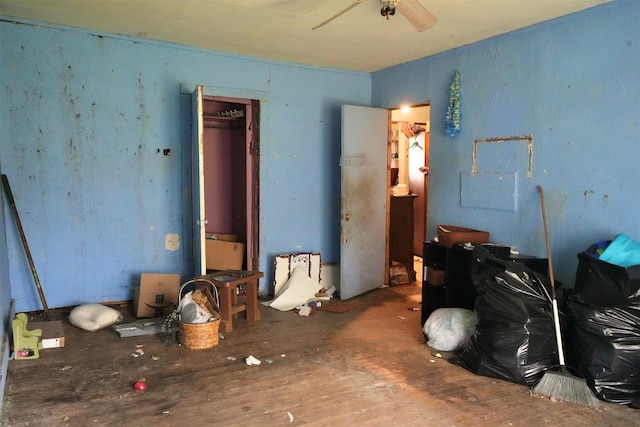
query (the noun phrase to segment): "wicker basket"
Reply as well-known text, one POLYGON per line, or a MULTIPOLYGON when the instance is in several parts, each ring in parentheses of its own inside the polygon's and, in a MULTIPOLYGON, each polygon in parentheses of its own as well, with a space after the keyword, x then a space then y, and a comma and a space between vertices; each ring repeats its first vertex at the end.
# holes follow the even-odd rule
POLYGON ((219 332, 220 318, 207 323, 197 324, 178 322, 178 340, 185 348, 193 350, 198 350, 211 348, 217 346, 219 342, 219 332))
POLYGON ((221 316, 219 308, 219 300, 216 286, 212 281, 202 278, 197 278, 184 283, 180 289, 179 298, 182 299, 184 293, 191 288, 199 288, 208 291, 208 295, 211 295, 210 302, 213 308, 212 313, 214 316, 214 320, 204 323, 185 323, 181 321, 178 322, 178 342, 188 349, 195 350, 208 349, 216 346, 219 342, 219 327, 221 320, 221 316))

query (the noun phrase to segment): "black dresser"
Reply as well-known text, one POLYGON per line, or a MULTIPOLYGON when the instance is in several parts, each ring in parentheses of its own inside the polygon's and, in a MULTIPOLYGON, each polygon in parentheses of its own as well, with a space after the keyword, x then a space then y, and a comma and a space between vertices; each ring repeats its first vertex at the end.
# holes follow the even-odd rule
MULTIPOLYGON (((438 308, 449 307, 455 307, 473 310, 476 296, 476 292, 471 278, 471 266, 473 250, 458 244, 451 247, 447 247, 435 242, 428 241, 423 244, 422 312, 421 323, 423 325, 431 313, 438 308)), ((546 258, 538 258, 533 256, 514 254, 510 254, 510 248, 502 245, 487 244, 483 246, 493 253, 496 258, 523 263, 529 268, 544 275, 548 275, 548 262, 546 258)))

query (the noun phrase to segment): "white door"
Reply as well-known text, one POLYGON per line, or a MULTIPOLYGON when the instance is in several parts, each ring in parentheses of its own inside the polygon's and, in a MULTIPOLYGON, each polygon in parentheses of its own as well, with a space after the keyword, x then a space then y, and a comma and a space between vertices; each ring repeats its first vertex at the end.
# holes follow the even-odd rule
POLYGON ((203 135, 203 86, 197 85, 192 95, 192 176, 193 226, 194 234, 193 239, 194 261, 194 275, 197 276, 206 274, 206 262, 205 229, 206 222, 205 215, 204 176, 203 135))
POLYGON ((341 245, 340 268, 340 298, 344 300, 385 285, 386 256, 387 167, 388 113, 387 109, 342 105, 341 192, 341 245))

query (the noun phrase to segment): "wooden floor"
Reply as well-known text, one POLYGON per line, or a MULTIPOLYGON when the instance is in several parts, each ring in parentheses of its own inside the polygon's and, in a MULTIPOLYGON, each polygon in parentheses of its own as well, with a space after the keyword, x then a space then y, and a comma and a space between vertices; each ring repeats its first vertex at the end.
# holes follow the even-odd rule
POLYGON ((349 312, 314 311, 310 317, 302 317, 293 312, 280 312, 261 305, 262 320, 254 324, 239 318, 233 332, 226 335, 215 348, 197 351, 185 349, 173 340, 165 344, 163 335, 122 338, 110 328, 93 333, 83 331, 65 323, 66 347, 44 350, 38 360, 10 361, 1 420, 3 426, 275 426, 283 425, 350 426, 625 426, 640 425, 640 412, 623 406, 604 403, 596 410, 530 395, 528 387, 473 374, 436 356, 424 343, 420 325, 420 312, 410 310, 419 307, 419 287, 413 284, 376 290, 343 303, 332 301, 333 307, 348 303, 349 312), (148 387, 146 391, 134 391, 133 383, 143 377, 148 387), (263 363, 249 367, 243 360, 251 354, 263 363))

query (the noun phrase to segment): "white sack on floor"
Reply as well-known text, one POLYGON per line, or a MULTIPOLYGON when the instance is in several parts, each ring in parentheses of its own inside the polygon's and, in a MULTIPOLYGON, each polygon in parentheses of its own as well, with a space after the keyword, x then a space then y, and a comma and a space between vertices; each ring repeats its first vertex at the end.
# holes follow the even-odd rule
POLYGON ((288 311, 312 301, 316 300, 316 293, 320 292, 321 286, 317 280, 312 279, 302 268, 295 268, 289 278, 280 288, 275 298, 271 302, 264 304, 281 311, 288 311))
POLYGON ((471 338, 474 332, 477 321, 475 312, 470 310, 459 308, 441 308, 434 311, 429 317, 425 323, 423 330, 428 339, 427 345, 439 351, 453 351, 462 350, 468 347, 471 338))
POLYGON ((72 309, 69 315, 69 322, 73 325, 87 331, 94 332, 119 322, 123 319, 123 315, 119 311, 101 304, 83 304, 72 309))

